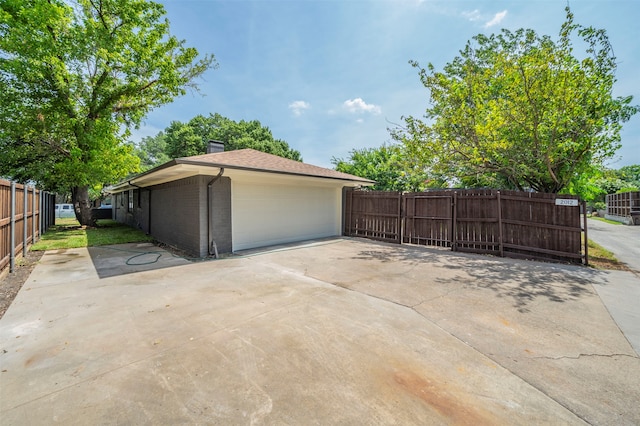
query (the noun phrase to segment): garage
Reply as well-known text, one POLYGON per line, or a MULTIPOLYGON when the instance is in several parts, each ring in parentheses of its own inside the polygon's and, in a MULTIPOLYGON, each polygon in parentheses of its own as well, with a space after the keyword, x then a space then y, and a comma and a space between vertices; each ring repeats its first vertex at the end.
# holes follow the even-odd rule
POLYGON ((231 179, 232 189, 232 231, 233 251, 317 238, 340 235, 342 216, 342 184, 333 182, 314 181, 310 179, 297 179, 285 176, 270 176, 261 180, 247 179, 231 179))
POLYGON ((343 193, 345 188, 369 186, 375 182, 363 178, 249 149, 230 151, 220 150, 220 143, 210 153, 197 156, 178 158, 111 187, 109 191, 113 196, 113 217, 118 221, 141 229, 159 241, 197 257, 204 257, 253 248, 341 235, 342 231, 343 193))

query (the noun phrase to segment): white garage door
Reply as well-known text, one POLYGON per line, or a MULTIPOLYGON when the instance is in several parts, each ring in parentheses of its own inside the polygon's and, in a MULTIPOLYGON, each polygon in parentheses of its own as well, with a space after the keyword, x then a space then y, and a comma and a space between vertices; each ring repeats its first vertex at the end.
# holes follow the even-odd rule
POLYGON ((341 209, 342 191, 340 187, 332 186, 297 186, 279 183, 240 182, 232 180, 232 237, 233 251, 316 238, 341 235, 341 209))

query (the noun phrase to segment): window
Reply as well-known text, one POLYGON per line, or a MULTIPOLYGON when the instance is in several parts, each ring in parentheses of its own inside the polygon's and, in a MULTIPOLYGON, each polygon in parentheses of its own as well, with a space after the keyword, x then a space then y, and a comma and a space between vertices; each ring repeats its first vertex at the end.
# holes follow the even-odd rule
POLYGON ((134 200, 133 191, 132 189, 128 191, 128 210, 129 212, 133 211, 134 205, 134 200))

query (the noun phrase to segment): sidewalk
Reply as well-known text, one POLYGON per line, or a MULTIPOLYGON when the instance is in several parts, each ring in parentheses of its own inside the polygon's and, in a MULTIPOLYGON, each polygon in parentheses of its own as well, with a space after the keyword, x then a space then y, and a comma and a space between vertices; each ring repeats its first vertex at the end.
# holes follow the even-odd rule
POLYGON ((640 355, 640 226, 614 225, 593 219, 588 221, 588 237, 613 253, 621 261, 627 264, 634 272, 622 271, 604 271, 604 282, 594 282, 593 286, 602 300, 610 314, 634 349, 640 355))
POLYGON ((589 219, 587 224, 588 228, 588 238, 596 242, 613 253, 621 261, 625 263, 633 270, 640 274, 640 226, 619 225, 615 225, 594 219, 589 219))

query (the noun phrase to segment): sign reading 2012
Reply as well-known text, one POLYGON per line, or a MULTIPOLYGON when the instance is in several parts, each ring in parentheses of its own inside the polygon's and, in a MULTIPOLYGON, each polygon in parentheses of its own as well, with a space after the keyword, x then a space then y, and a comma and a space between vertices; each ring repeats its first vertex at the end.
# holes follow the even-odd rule
POLYGON ((562 206, 578 206, 579 204, 579 200, 577 199, 555 199, 555 205, 562 206))

